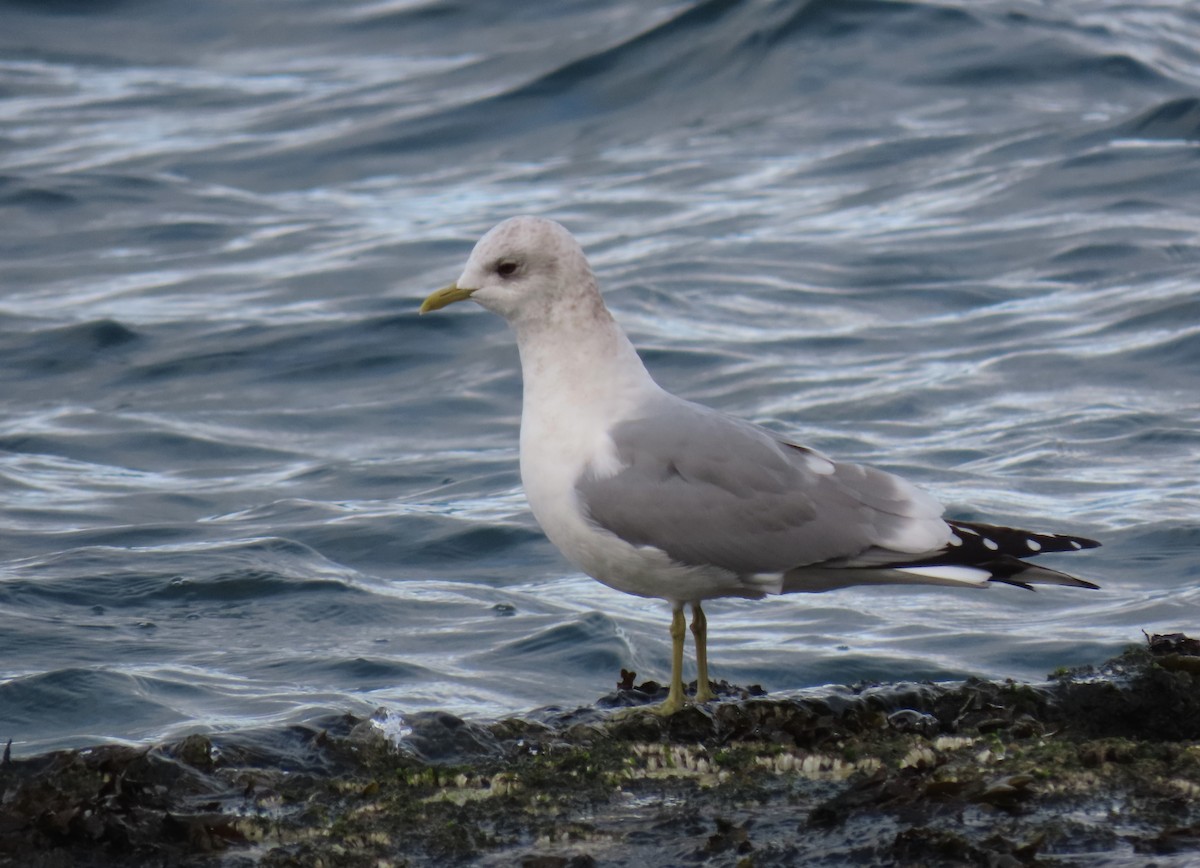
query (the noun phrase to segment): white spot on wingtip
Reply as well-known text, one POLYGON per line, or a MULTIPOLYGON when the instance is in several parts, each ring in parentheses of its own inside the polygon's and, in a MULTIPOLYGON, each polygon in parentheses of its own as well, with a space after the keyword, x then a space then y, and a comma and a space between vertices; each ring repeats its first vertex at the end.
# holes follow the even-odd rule
POLYGON ((995 551, 999 550, 999 546, 994 540, 987 538, 983 538, 982 543, 983 541, 984 546, 990 550, 995 551))
POLYGON ((1074 540, 1069 540, 1071 546, 1076 550, 1082 550, 1082 545, 1078 542, 1074 540))
POLYGON ((1025 542, 1027 547, 1034 552, 1039 552, 1042 548, 1041 544, 1032 538, 1028 538, 1025 542))
POLYGON ((962 545, 963 541, 961 537, 956 533, 952 533, 951 538, 948 542, 948 546, 956 547, 962 545))

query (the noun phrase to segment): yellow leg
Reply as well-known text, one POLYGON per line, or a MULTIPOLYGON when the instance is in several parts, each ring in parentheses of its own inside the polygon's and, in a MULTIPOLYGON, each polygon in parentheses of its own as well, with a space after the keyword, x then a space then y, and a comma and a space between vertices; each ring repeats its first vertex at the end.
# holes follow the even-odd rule
POLYGON ((697 687, 695 697, 696 702, 707 702, 717 698, 710 685, 707 662, 707 620, 699 602, 692 603, 692 616, 691 630, 693 634, 695 643, 697 667, 697 687))
POLYGON ((682 674, 684 643, 686 632, 686 623, 681 604, 674 609, 670 631, 672 642, 672 667, 671 678, 668 695, 664 702, 653 709, 657 713, 663 715, 672 715, 684 707, 685 701, 682 674))

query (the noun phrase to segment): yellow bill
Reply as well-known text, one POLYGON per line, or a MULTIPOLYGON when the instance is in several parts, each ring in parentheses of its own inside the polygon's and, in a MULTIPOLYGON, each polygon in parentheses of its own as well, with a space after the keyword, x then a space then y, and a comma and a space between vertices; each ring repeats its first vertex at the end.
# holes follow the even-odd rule
POLYGON ((468 299, 474 293, 475 289, 459 287, 455 282, 447 286, 437 290, 428 296, 421 305, 419 313, 423 314, 443 308, 451 304, 468 299))

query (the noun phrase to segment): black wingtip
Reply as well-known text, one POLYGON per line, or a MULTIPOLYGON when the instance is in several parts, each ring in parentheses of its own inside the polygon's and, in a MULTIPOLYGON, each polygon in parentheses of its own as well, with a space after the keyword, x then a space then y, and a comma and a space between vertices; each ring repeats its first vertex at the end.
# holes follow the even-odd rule
POLYGON ((1031 591, 1037 590, 1031 583, 1064 587, 1075 587, 1092 590, 1101 590, 1100 586, 1089 581, 1058 571, 1042 567, 1032 567, 1012 575, 1005 575, 1004 572, 1009 568, 1008 564, 994 566, 994 572, 989 581, 1018 587, 1031 591))
POLYGON ((1027 558, 1050 552, 1070 552, 1099 547, 1101 543, 1093 539, 1064 534, 1035 532, 1010 527, 960 520, 947 520, 948 524, 958 537, 964 552, 974 550, 986 554, 986 550, 995 551, 1021 558, 1027 558))

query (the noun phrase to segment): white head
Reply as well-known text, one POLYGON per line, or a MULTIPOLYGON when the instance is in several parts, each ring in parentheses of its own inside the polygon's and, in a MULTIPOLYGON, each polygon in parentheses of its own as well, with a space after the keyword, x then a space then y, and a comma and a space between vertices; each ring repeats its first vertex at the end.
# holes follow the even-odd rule
POLYGON ((593 273, 579 244, 563 226, 551 220, 528 216, 520 216, 505 220, 486 233, 476 244, 458 281, 430 295, 421 306, 421 314, 470 298, 516 326, 532 322, 549 322, 569 315, 605 313, 593 273))

